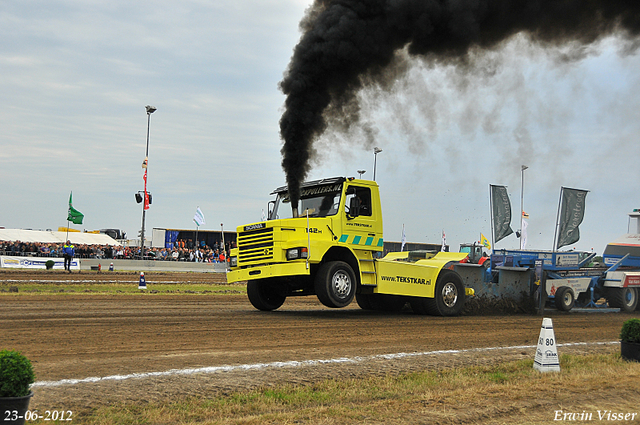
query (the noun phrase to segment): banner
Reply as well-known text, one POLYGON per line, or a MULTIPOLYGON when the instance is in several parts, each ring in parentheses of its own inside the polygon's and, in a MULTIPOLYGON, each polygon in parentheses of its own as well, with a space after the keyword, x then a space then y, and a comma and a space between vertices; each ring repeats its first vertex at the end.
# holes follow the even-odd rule
MULTIPOLYGON (((64 270, 64 259, 56 257, 31 257, 9 256, 0 256, 0 268, 16 268, 37 269, 46 270, 46 262, 50 260, 54 261, 53 270, 64 270)), ((71 270, 80 270, 80 258, 72 258, 71 263, 71 270)))
POLYGON ((198 206, 194 217, 193 220, 197 225, 198 226, 204 225, 205 223, 205 219, 203 214, 199 207, 198 206))
POLYGON ((75 224, 82 224, 84 216, 83 214, 74 208, 73 209, 72 202, 72 192, 70 192, 69 203, 68 212, 68 216, 67 221, 70 221, 75 224))
POLYGON ((494 228, 495 240, 495 244, 507 236, 513 233, 513 231, 510 225, 511 221, 511 206, 506 187, 490 185, 491 192, 492 216, 492 220, 494 228))
POLYGON ((144 184, 144 210, 148 210, 150 202, 149 198, 149 194, 147 190, 147 170, 145 166, 145 171, 143 176, 144 184))
POLYGON ((401 244, 401 251, 402 253, 406 242, 406 240, 404 224, 403 225, 402 231, 401 244))
POLYGON ((444 252, 446 251, 446 237, 444 229, 442 232, 442 242, 441 251, 444 252))
POLYGON ((584 216, 585 202, 588 191, 584 190, 574 189, 562 187, 561 198, 561 210, 559 220, 558 242, 555 249, 577 242, 580 237, 578 226, 582 223, 584 216))

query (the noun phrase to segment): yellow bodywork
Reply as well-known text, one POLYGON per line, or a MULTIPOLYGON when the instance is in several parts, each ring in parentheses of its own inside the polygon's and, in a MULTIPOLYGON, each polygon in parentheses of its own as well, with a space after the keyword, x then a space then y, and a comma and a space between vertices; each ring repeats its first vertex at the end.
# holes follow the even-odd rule
POLYGON ((424 259, 413 261, 409 259, 410 252, 396 252, 387 254, 384 258, 376 260, 377 284, 373 292, 376 293, 433 298, 437 279, 440 272, 448 263, 460 261, 466 257, 466 253, 451 253, 447 252, 427 253, 424 259))
MULTIPOLYGON (((340 182, 341 196, 335 212, 327 216, 313 217, 314 210, 304 210, 308 217, 286 218, 253 223, 238 227, 238 247, 231 250, 230 257, 232 262, 231 269, 227 274, 227 282, 236 282, 281 277, 307 282, 322 263, 329 261, 342 261, 350 264, 354 272, 361 292, 433 298, 437 278, 442 269, 465 258, 467 253, 430 252, 422 251, 388 253, 384 258, 377 258, 384 249, 383 236, 383 225, 378 186, 374 181, 346 179, 340 182), (370 191, 370 210, 362 214, 351 216, 346 212, 348 208, 347 199, 351 187, 370 191), (287 258, 287 251, 306 250, 305 258, 287 258)), ((468 296, 474 291, 466 290, 468 296)))

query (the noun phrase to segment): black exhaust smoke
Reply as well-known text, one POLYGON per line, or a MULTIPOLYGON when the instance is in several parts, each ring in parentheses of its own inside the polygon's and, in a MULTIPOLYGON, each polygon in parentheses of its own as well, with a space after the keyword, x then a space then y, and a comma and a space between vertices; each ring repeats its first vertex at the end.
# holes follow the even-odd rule
POLYGON ((438 63, 453 63, 463 66, 470 48, 492 49, 516 34, 524 33, 534 42, 544 46, 569 46, 578 50, 606 36, 617 33, 629 39, 635 39, 640 32, 640 1, 628 0, 316 0, 301 23, 302 35, 279 87, 286 96, 285 109, 280 121, 281 136, 284 142, 281 153, 292 206, 297 209, 301 183, 307 177, 313 152, 313 143, 325 130, 335 116, 344 125, 359 120, 356 93, 370 82, 385 87, 385 79, 398 77, 389 71, 399 49, 406 48, 409 54, 424 57, 438 63))

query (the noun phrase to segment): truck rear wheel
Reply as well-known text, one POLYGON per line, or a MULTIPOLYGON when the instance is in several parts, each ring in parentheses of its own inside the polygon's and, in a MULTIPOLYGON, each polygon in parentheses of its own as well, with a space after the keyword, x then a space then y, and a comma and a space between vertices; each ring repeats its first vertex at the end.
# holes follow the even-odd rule
POLYGON ((610 307, 616 308, 620 308, 621 311, 629 313, 635 311, 638 306, 638 297, 637 288, 625 287, 623 288, 609 288, 609 296, 607 300, 610 307))
POLYGON ((555 294, 555 305, 558 310, 563 311, 570 311, 574 306, 575 302, 575 298, 571 288, 567 287, 560 287, 555 294))
POLYGON ((434 298, 423 298, 415 297, 410 300, 411 307, 416 314, 426 314, 444 316, 452 316, 459 315, 464 307, 465 297, 465 292, 462 280, 458 274, 452 271, 443 271, 437 279, 434 298))
POLYGON ((282 306, 286 299, 286 297, 280 294, 277 288, 277 285, 267 280, 249 280, 247 283, 247 294, 251 303, 256 309, 264 311, 272 311, 282 306))
POLYGON ((350 304, 355 296, 356 288, 356 284, 355 275, 351 267, 346 262, 338 261, 333 261, 324 264, 320 267, 314 281, 314 286, 316 294, 321 303, 330 308, 339 308, 344 307, 350 304))

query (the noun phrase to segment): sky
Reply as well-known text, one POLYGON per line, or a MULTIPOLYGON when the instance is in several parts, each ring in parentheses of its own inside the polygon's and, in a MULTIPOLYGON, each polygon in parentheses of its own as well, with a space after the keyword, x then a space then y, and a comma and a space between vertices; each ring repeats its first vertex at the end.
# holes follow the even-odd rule
MULTIPOLYGON (((0 109, 0 227, 47 230, 66 226, 69 193, 73 192, 73 206, 85 215, 83 225, 70 225, 79 230, 119 228, 135 239, 142 225, 142 205, 135 202, 135 193, 141 190, 148 126, 146 104, 158 108, 150 117, 148 186, 153 202, 145 217, 147 240, 152 228, 195 229, 193 218, 198 206, 207 220, 200 230, 229 230, 261 219, 272 190, 284 184, 279 123, 285 98, 278 87, 301 35, 299 24, 312 0, 124 1, 4 0, 0 5, 0 109)), ((443 230, 452 251, 462 243, 478 241, 481 233, 491 239, 489 185, 507 185, 513 211, 512 228, 518 231, 521 196, 528 215, 527 249, 552 250, 561 186, 589 190, 579 241, 564 248, 602 252, 607 244, 628 231, 628 213, 640 206, 640 55, 619 37, 609 37, 577 52, 568 47, 549 50, 531 44, 525 36, 517 36, 492 51, 475 53, 469 71, 410 58, 407 72, 390 87, 366 87, 358 96, 369 132, 354 128, 348 135, 331 128, 314 145, 316 152, 308 179, 362 174, 367 180, 374 177, 374 146, 383 150, 375 158, 375 175, 381 189, 385 241, 400 241, 404 225, 407 242, 441 243, 443 230)), ((497 248, 518 248, 520 241, 513 234, 493 245, 497 248)))

